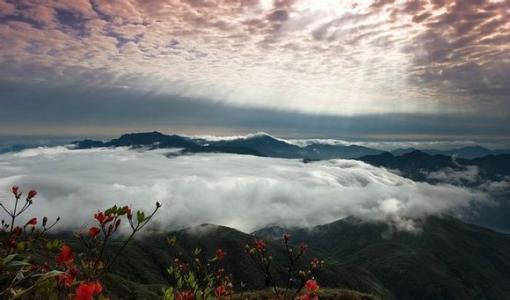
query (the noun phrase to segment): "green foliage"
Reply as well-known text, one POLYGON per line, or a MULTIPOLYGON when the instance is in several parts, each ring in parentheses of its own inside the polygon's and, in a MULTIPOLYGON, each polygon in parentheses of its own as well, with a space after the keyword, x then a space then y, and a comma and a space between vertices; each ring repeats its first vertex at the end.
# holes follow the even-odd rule
MULTIPOLYGON (((180 253, 172 259, 172 265, 166 270, 174 282, 173 286, 163 289, 164 299, 168 300, 181 299, 202 299, 207 300, 214 299, 218 299, 232 294, 232 289, 231 276, 225 274, 224 270, 220 265, 225 254, 222 249, 218 249, 214 257, 208 258, 203 255, 202 249, 196 248, 189 253, 180 253)), ((175 236, 171 238, 166 238, 171 246, 175 244, 176 240, 175 236)))

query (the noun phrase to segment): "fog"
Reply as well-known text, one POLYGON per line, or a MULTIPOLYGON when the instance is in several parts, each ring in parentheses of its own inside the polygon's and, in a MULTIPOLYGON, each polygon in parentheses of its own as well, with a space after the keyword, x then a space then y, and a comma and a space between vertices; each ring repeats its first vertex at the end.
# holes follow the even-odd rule
POLYGON ((23 190, 36 189, 39 193, 30 212, 30 216, 62 217, 59 229, 79 229, 91 224, 93 213, 114 204, 131 206, 137 209, 152 210, 156 200, 164 204, 156 216, 154 224, 160 228, 167 230, 207 223, 229 226, 247 232, 271 225, 288 226, 312 226, 331 222, 350 215, 371 222, 387 222, 402 230, 416 230, 419 222, 414 221, 431 215, 460 214, 473 205, 489 201, 487 195, 481 192, 447 184, 435 185, 409 180, 386 170, 353 160, 336 160, 305 163, 299 160, 279 159, 227 154, 201 154, 179 156, 168 158, 164 155, 172 150, 137 151, 124 148, 109 149, 71 150, 64 147, 30 149, 19 152, 0 155, 0 200, 7 204, 12 201, 9 192, 10 185, 19 185, 23 190))

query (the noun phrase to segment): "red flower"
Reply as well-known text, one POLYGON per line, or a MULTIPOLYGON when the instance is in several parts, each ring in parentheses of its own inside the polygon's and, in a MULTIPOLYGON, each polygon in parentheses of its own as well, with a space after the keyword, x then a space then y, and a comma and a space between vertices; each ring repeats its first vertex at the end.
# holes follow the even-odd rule
POLYGON ((104 212, 99 212, 95 214, 94 213, 94 218, 101 224, 103 224, 106 218, 106 216, 102 213, 104 212))
POLYGON ((37 218, 33 218, 29 220, 25 225, 25 226, 30 225, 36 225, 37 223, 37 218))
POLYGON ((31 200, 33 198, 37 195, 37 192, 34 190, 30 190, 27 197, 27 200, 31 200))
POLYGON ((221 249, 217 249, 216 252, 216 256, 218 260, 222 260, 224 258, 225 254, 225 252, 221 249))
POLYGON ((89 229, 88 233, 91 238, 96 238, 96 236, 100 233, 100 229, 96 227, 93 227, 89 228, 89 229))
POLYGON ((256 249, 258 249, 260 251, 264 251, 266 247, 266 242, 265 244, 264 240, 255 240, 255 245, 256 249))
POLYGON ((317 292, 319 290, 319 286, 315 279, 308 279, 305 284, 305 288, 306 288, 308 292, 317 292))
POLYGON ((15 196, 15 197, 19 197, 20 195, 19 191, 19 187, 17 186, 12 186, 11 190, 12 192, 15 196))
POLYGON ((226 288, 222 285, 218 285, 220 286, 216 287, 215 292, 216 297, 220 297, 224 296, 228 294, 226 288))
POLYGON ((175 300, 193 300, 194 298, 193 292, 191 291, 180 291, 182 292, 177 292, 175 296, 175 300))
POLYGON ((90 282, 88 283, 84 282, 80 283, 76 290, 75 300, 93 300, 93 296, 102 292, 102 285, 97 281, 95 282, 90 282))
POLYGON ((73 255, 72 250, 69 246, 64 244, 61 249, 61 251, 56 260, 59 265, 66 264, 71 262, 74 260, 74 256, 73 255))

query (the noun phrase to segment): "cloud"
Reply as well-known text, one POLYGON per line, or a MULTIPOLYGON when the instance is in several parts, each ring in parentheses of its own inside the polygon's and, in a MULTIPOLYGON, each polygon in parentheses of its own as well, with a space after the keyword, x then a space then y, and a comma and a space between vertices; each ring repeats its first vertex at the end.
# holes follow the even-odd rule
POLYGON ((64 81, 91 87, 107 85, 143 90, 150 89, 170 95, 204 99, 231 105, 339 115, 357 115, 365 113, 432 113, 475 114, 481 111, 508 115, 502 107, 507 106, 510 67, 508 46, 509 32, 508 1, 488 0, 478 1, 398 0, 356 1, 316 0, 280 1, 181 0, 163 1, 132 0, 120 1, 90 1, 84 0, 62 1, 2 1, 0 5, 0 80, 22 82, 41 81, 51 85, 64 81))
POLYGON ((386 170, 351 160, 335 160, 309 163, 305 164, 298 160, 291 160, 220 154, 208 154, 181 156, 169 159, 164 156, 165 151, 136 151, 120 148, 114 149, 68 150, 62 147, 32 149, 14 153, 0 155, 0 198, 9 198, 8 187, 17 183, 25 189, 34 188, 40 192, 32 211, 37 216, 62 216, 62 228, 74 228, 90 224, 92 214, 96 211, 114 204, 130 205, 136 208, 151 209, 156 201, 160 201, 164 206, 157 216, 157 221, 162 228, 169 229, 206 223, 230 226, 247 232, 269 225, 292 226, 310 226, 327 223, 348 216, 353 216, 368 221, 393 223, 397 228, 408 230, 416 229, 413 220, 432 215, 458 213, 474 204, 484 203, 487 199, 484 193, 446 184, 436 185, 416 182, 396 175, 386 170))
MULTIPOLYGON (((337 138, 355 140, 472 140, 483 144, 487 142, 497 142, 508 146, 510 118, 505 117, 506 110, 494 108, 490 113, 480 113, 476 116, 468 115, 420 113, 370 114, 346 116, 317 114, 266 108, 254 108, 217 103, 206 99, 165 95, 150 85, 139 89, 122 86, 122 82, 117 82, 112 74, 97 72, 91 73, 83 69, 76 69, 74 73, 69 73, 68 77, 73 78, 77 74, 90 80, 79 84, 72 84, 64 79, 55 84, 59 86, 47 86, 40 82, 28 82, 21 85, 15 82, 0 83, 0 135, 60 135, 84 137, 106 136, 110 137, 128 132, 151 131, 157 130, 168 133, 233 135, 264 131, 283 137, 337 138)), ((43 76, 51 76, 51 70, 39 70, 35 69, 31 72, 43 76)), ((179 83, 173 86, 177 90, 183 89, 179 83)))
POLYGON ((480 182, 481 178, 479 172, 479 168, 476 166, 467 166, 460 170, 455 170, 451 168, 447 168, 436 171, 431 172, 427 174, 427 179, 430 180, 453 184, 458 185, 473 185, 480 182))

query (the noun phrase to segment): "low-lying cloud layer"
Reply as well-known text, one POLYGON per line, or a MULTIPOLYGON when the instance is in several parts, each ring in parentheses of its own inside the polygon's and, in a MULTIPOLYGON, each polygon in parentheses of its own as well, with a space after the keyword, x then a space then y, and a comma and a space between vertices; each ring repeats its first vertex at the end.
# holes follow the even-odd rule
POLYGON ((247 232, 269 225, 294 226, 309 226, 327 223, 348 216, 353 216, 369 221, 381 221, 390 222, 400 229, 412 230, 416 227, 411 219, 447 213, 457 213, 477 202, 488 200, 483 193, 449 185, 431 185, 406 179, 381 168, 376 168, 358 161, 346 160, 321 161, 306 164, 302 161, 223 154, 206 154, 176 157, 169 159, 164 156, 165 151, 136 151, 119 148, 115 149, 69 150, 63 147, 32 149, 14 153, 0 155, 0 197, 3 202, 9 202, 8 187, 16 183, 26 189, 33 188, 40 192, 32 211, 37 216, 62 216, 62 228, 77 228, 90 223, 92 214, 98 210, 114 204, 127 205, 148 210, 159 200, 164 206, 157 216, 157 222, 165 229, 208 223, 230 226, 247 232))

